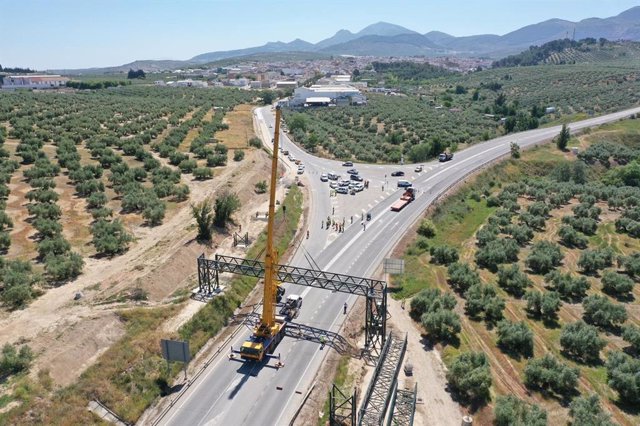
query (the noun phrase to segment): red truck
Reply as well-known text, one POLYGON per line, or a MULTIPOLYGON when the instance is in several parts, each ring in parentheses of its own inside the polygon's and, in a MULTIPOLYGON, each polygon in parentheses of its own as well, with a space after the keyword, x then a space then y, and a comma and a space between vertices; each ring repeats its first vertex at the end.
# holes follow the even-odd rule
POLYGON ((391 211, 399 211, 401 210, 415 199, 414 188, 410 187, 406 189, 406 190, 398 201, 395 202, 391 207, 391 211))

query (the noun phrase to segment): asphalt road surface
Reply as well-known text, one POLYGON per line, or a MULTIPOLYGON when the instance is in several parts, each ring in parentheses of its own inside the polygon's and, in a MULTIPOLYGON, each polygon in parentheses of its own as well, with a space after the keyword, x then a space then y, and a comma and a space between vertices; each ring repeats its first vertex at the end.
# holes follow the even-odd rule
MULTIPOLYGON (((374 272, 406 231, 438 196, 473 171, 509 153, 511 141, 525 147, 542 143, 555 137, 560 132, 560 126, 509 135, 478 144, 455 154, 453 161, 425 163, 423 173, 414 172, 415 165, 354 165, 369 182, 369 189, 354 195, 330 195, 328 184, 320 181, 319 175, 332 170, 347 176, 341 162, 316 158, 297 147, 283 134, 281 140, 284 148, 305 163, 305 173, 299 176, 311 191, 311 206, 308 219, 310 238, 303 241, 290 263, 296 266, 311 267, 306 256, 311 256, 319 267, 326 271, 366 277, 374 272), (396 186, 398 178, 390 178, 390 172, 402 169, 407 175, 399 179, 411 180, 417 192, 416 200, 399 212, 390 212, 390 207, 404 191, 396 186), (347 222, 343 233, 320 227, 327 216, 347 222), (371 220, 362 225, 361 216, 371 212, 371 220)), ((287 425, 294 415, 330 348, 330 343, 323 348, 316 342, 286 336, 276 349, 286 367, 275 369, 276 358, 262 364, 246 363, 230 360, 222 353, 158 422, 164 425, 287 425)), ((334 332, 339 331, 343 321, 343 304, 353 305, 356 296, 286 284, 287 294, 302 294, 303 306, 295 322, 334 332)), ((640 112, 640 107, 574 123, 569 126, 574 131, 618 120, 640 112)), ((273 130, 273 114, 269 107, 257 109, 255 115, 264 141, 270 146, 273 130)), ((252 332, 248 325, 230 343, 236 350, 252 332)), ((296 166, 281 155, 282 161, 295 170, 296 166)))

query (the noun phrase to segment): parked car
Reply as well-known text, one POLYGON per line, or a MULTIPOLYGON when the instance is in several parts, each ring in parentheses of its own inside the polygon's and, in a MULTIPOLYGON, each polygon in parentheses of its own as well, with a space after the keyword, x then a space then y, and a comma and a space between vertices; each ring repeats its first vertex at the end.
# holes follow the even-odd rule
POLYGON ((336 188, 336 192, 339 193, 344 194, 348 194, 349 190, 347 187, 341 187, 343 186, 336 188))
POLYGON ((341 180, 343 181, 340 181, 338 185, 340 186, 338 187, 348 187, 350 185, 350 181, 346 180, 341 180))
POLYGON ((328 181, 328 177, 326 173, 322 173, 320 177, 320 179, 322 182, 326 182, 328 181))
POLYGON ((355 192, 359 192, 363 191, 364 187, 364 186, 362 183, 358 182, 353 182, 356 184, 352 186, 352 188, 355 192))
POLYGON ((289 155, 289 151, 288 150, 284 150, 282 151, 283 155, 287 156, 289 155))
POLYGON ((351 167, 353 166, 353 162, 349 161, 347 161, 342 164, 342 165, 346 167, 351 167))
POLYGON ((356 181, 363 181, 363 179, 360 175, 352 174, 350 177, 351 180, 356 181))
POLYGON ((303 174, 304 172, 304 168, 303 166, 299 166, 297 170, 297 174, 303 174))
POLYGON ((404 176, 406 174, 402 171, 395 171, 391 173, 391 176, 394 177, 404 176))
POLYGON ((330 182, 330 185, 329 185, 331 189, 335 189, 338 188, 338 182, 334 181, 330 182))
POLYGON ((356 175, 360 173, 354 168, 347 170, 347 173, 352 175, 356 175))
POLYGON ((417 172, 418 172, 418 173, 423 171, 423 166, 421 165, 418 166, 417 165, 414 171, 417 172))
POLYGON ((333 180, 338 180, 340 177, 340 175, 339 175, 334 172, 329 172, 328 175, 328 179, 333 180))
POLYGON ((399 180, 397 183, 397 187, 402 188, 412 187, 412 183, 406 180, 399 180))

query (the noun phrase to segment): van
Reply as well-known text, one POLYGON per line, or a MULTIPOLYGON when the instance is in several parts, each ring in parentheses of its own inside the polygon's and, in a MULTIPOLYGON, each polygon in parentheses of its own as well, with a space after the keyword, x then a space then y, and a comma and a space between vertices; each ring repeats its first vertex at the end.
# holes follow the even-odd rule
POLYGON ((397 185, 397 187, 402 188, 412 187, 412 183, 406 180, 398 180, 397 185))
POLYGON ((329 172, 328 175, 328 179, 333 180, 338 180, 340 176, 334 172, 329 172))

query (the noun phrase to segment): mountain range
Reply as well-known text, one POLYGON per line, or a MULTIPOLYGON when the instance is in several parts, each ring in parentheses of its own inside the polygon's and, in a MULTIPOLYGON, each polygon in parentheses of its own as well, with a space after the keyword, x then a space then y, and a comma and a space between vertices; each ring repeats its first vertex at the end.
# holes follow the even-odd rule
POLYGON ((424 34, 393 24, 382 22, 370 25, 356 33, 343 29, 332 36, 315 44, 299 39, 288 42, 269 42, 261 46, 235 50, 210 52, 200 54, 186 61, 139 61, 116 67, 74 71, 93 72, 101 71, 115 72, 132 68, 141 68, 148 72, 160 69, 175 69, 191 65, 198 65, 220 60, 245 56, 275 53, 298 52, 315 53, 319 56, 334 55, 378 56, 444 56, 483 57, 496 59, 523 51, 534 45, 540 45, 553 40, 567 38, 581 39, 589 37, 613 40, 625 40, 640 41, 640 5, 623 12, 616 16, 607 18, 590 18, 575 22, 558 19, 552 19, 524 27, 501 36, 491 34, 457 37, 438 31, 432 31, 424 34))
POLYGON ((397 25, 381 22, 371 25, 356 33, 342 29, 331 37, 314 44, 298 39, 288 43, 278 42, 271 42, 262 46, 236 50, 204 53, 191 58, 189 62, 204 63, 234 57, 269 52, 290 52, 294 51, 311 52, 334 55, 408 56, 435 56, 448 55, 499 58, 509 54, 517 53, 533 45, 540 45, 552 40, 567 38, 583 39, 589 37, 613 40, 627 40, 640 41, 640 5, 612 17, 606 18, 591 18, 576 22, 558 19, 553 19, 527 26, 501 36, 489 34, 461 37, 456 37, 442 32, 434 31, 423 34, 397 25))

